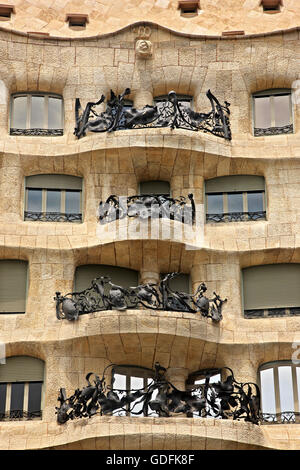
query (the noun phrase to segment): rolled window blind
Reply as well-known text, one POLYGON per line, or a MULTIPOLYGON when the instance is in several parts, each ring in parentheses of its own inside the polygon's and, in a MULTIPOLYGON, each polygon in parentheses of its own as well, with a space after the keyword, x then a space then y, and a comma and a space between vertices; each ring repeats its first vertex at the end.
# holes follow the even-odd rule
POLYGON ((91 286, 92 279, 102 276, 107 276, 111 278, 111 282, 117 285, 124 287, 133 287, 138 285, 138 271, 120 267, 105 265, 84 265, 77 267, 75 274, 74 289, 76 292, 80 292, 91 286))
POLYGON ((26 305, 27 275, 27 268, 28 264, 26 261, 12 260, 0 260, 0 313, 24 313, 26 305))
POLYGON ((263 176, 249 175, 233 175, 231 176, 227 176, 219 177, 208 180, 205 181, 205 190, 207 194, 212 193, 234 192, 257 191, 261 191, 265 190, 265 182, 263 176))
POLYGON ((69 175, 57 174, 41 174, 39 175, 34 175, 26 177, 26 187, 29 188, 51 189, 72 190, 82 190, 82 179, 83 178, 69 175))
POLYGON ((14 356, 6 359, 6 363, 0 366, 0 383, 7 382, 7 383, 16 382, 26 382, 35 381, 42 382, 44 379, 44 362, 37 358, 26 356, 14 356))
POLYGON ((140 195, 155 194, 155 195, 160 194, 165 194, 169 195, 170 193, 170 186, 169 182, 165 181, 148 181, 144 182, 140 182, 139 189, 140 195))
POLYGON ((300 264, 275 264, 271 265, 256 266, 243 269, 243 284, 244 306, 244 310, 256 309, 279 308, 300 307, 300 264))

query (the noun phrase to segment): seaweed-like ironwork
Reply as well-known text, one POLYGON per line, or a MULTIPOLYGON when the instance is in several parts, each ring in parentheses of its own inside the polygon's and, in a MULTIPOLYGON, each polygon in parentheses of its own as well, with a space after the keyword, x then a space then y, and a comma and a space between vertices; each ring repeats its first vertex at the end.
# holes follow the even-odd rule
POLYGON ((112 283, 110 278, 106 276, 102 276, 93 280, 90 287, 80 292, 75 292, 69 293, 63 296, 59 291, 54 298, 56 302, 56 314, 58 319, 78 320, 79 315, 87 314, 95 312, 115 309, 120 311, 133 308, 143 307, 154 310, 175 311, 180 312, 195 313, 199 312, 202 316, 210 318, 215 322, 219 322, 222 318, 222 306, 227 299, 223 300, 214 291, 214 297, 210 299, 204 295, 207 290, 206 284, 202 283, 198 286, 195 294, 191 294, 183 292, 173 291, 169 284, 170 280, 180 273, 168 273, 163 277, 159 283, 149 283, 127 288, 112 283))
POLYGON ((232 370, 227 367, 219 369, 198 371, 205 379, 203 384, 195 385, 192 389, 183 391, 177 389, 166 377, 167 370, 158 363, 155 363, 155 369, 152 376, 152 380, 148 381, 148 385, 140 389, 130 390, 120 390, 106 384, 105 375, 107 368, 114 366, 111 364, 105 368, 101 378, 97 375, 91 372, 86 375, 87 386, 82 389, 75 390, 74 394, 68 397, 64 388, 60 389, 58 400, 61 404, 56 409, 58 423, 63 424, 70 420, 78 418, 90 418, 98 413, 102 415, 108 415, 124 413, 133 416, 137 415, 167 417, 181 413, 189 417, 212 417, 218 419, 244 420, 255 424, 259 423, 260 393, 258 386, 254 383, 241 383, 235 380, 232 370), (226 378, 215 383, 210 383, 210 376, 216 372, 226 376, 226 378), (91 376, 95 376, 92 384, 91 376))
POLYGON ((218 213, 206 214, 206 222, 212 222, 216 223, 223 222, 229 222, 250 221, 265 220, 266 218, 266 212, 264 211, 254 211, 252 212, 238 212, 222 213, 218 213))
POLYGON ((126 197, 121 197, 114 195, 109 196, 105 202, 100 202, 98 211, 100 224, 104 224, 113 221, 122 219, 127 216, 144 220, 155 218, 167 218, 189 224, 193 224, 195 219, 195 203, 193 198, 193 194, 189 194, 187 198, 183 196, 176 198, 172 198, 167 195, 158 195, 151 194, 147 195, 138 195, 126 197))
POLYGON ((231 134, 229 118, 230 114, 229 108, 230 104, 226 100, 223 106, 212 93, 209 89, 206 94, 210 102, 211 106, 211 110, 206 113, 200 113, 193 111, 190 107, 185 104, 181 103, 174 91, 170 91, 167 99, 155 105, 147 105, 142 109, 139 110, 133 107, 125 106, 125 97, 129 95, 131 91, 128 87, 121 95, 116 95, 111 89, 110 97, 107 101, 105 111, 97 113, 96 108, 106 100, 103 94, 97 102, 88 102, 83 111, 79 98, 76 99, 75 106, 75 119, 76 125, 74 130, 74 134, 78 139, 85 136, 87 132, 111 132, 115 130, 170 127, 171 129, 178 128, 190 130, 207 132, 223 138, 227 140, 231 140, 231 134))

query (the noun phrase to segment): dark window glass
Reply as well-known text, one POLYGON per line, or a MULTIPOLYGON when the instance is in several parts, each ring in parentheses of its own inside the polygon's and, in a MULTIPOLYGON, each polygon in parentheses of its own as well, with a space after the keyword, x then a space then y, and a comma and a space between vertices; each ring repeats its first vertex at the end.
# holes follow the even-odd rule
POLYGON ((0 418, 5 414, 6 404, 6 400, 7 384, 5 383, 0 383, 0 418))
POLYGON ((248 212, 260 212, 264 210, 263 205, 263 197, 264 193, 262 192, 249 192, 248 194, 247 192, 248 208, 248 212))
POLYGON ((228 212, 230 213, 239 212, 243 212, 243 193, 228 193, 228 212))
POLYGON ((65 212, 68 214, 78 214, 81 212, 80 209, 80 200, 81 192, 79 191, 72 191, 66 190, 65 197, 65 212))
POLYGON ((28 413, 35 413, 40 411, 41 407, 41 400, 42 386, 42 382, 30 382, 29 385, 28 407, 28 413))
POLYGON ((28 189, 28 203, 27 207, 28 211, 37 212, 41 212, 42 210, 42 190, 40 189, 28 189))
POLYGON ((59 190, 47 190, 46 212, 61 212, 61 191, 59 190))
POLYGON ((23 413, 22 414, 23 409, 24 395, 24 383, 19 382, 21 383, 12 383, 11 386, 11 394, 10 413, 11 417, 22 417, 23 413))
POLYGON ((207 214, 222 214, 223 212, 223 194, 208 194, 207 197, 207 214))

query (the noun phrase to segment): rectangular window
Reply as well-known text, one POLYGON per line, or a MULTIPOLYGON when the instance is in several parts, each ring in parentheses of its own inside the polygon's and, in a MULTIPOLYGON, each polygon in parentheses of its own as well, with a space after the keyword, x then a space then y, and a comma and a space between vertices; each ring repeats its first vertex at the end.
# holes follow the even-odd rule
POLYGON ((229 193, 227 194, 228 204, 228 211, 229 213, 240 212, 244 212, 243 195, 243 193, 229 193))
POLYGON ((10 417, 13 418, 22 418, 23 416, 24 404, 24 383, 12 383, 11 386, 11 390, 10 411, 10 417))
POLYGON ((40 414, 41 406, 42 386, 42 382, 30 382, 29 384, 28 401, 28 412, 29 416, 33 415, 34 416, 39 416, 40 414))
POLYGON ((7 384, 5 383, 0 383, 0 419, 4 417, 5 416, 6 406, 6 400, 7 388, 7 384))
POLYGON ((42 212, 42 190, 40 189, 28 189, 27 192, 28 196, 27 197, 27 210, 29 211, 38 212, 42 212))
POLYGON ((247 194, 247 198, 248 212, 260 212, 264 211, 264 192, 248 192, 247 194))
POLYGON ((25 313, 27 284, 27 262, 16 260, 0 260, 0 313, 25 313))
POLYGON ((254 135, 257 136, 272 135, 293 133, 293 125, 292 108, 291 93, 283 90, 277 91, 275 90, 269 94, 266 92, 262 92, 254 96, 254 135))
POLYGON ((68 214, 79 214, 81 211, 80 205, 81 199, 81 192, 79 191, 67 191, 66 189, 65 196, 65 212, 68 214))
POLYGON ((46 212, 62 212, 61 209, 61 191, 59 190, 50 190, 48 189, 46 193, 46 212))
POLYGON ((223 205, 223 194, 208 194, 207 197, 207 214, 221 214, 224 212, 223 205))

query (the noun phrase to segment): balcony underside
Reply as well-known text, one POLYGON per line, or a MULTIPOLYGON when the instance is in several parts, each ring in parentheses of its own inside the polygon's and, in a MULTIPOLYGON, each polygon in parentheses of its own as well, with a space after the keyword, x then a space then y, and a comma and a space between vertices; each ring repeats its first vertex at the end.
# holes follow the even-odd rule
POLYGON ((210 420, 199 418, 147 418, 105 417, 93 417, 85 422, 74 421, 60 427, 55 423, 48 424, 35 422, 27 423, 25 428, 22 423, 10 423, 0 424, 1 436, 0 449, 8 449, 15 450, 24 449, 93 450, 165 450, 223 450, 250 450, 263 449, 300 450, 299 436, 300 425, 264 426, 257 426, 250 423, 215 420, 210 420), (289 434, 290 440, 286 439, 289 434))

